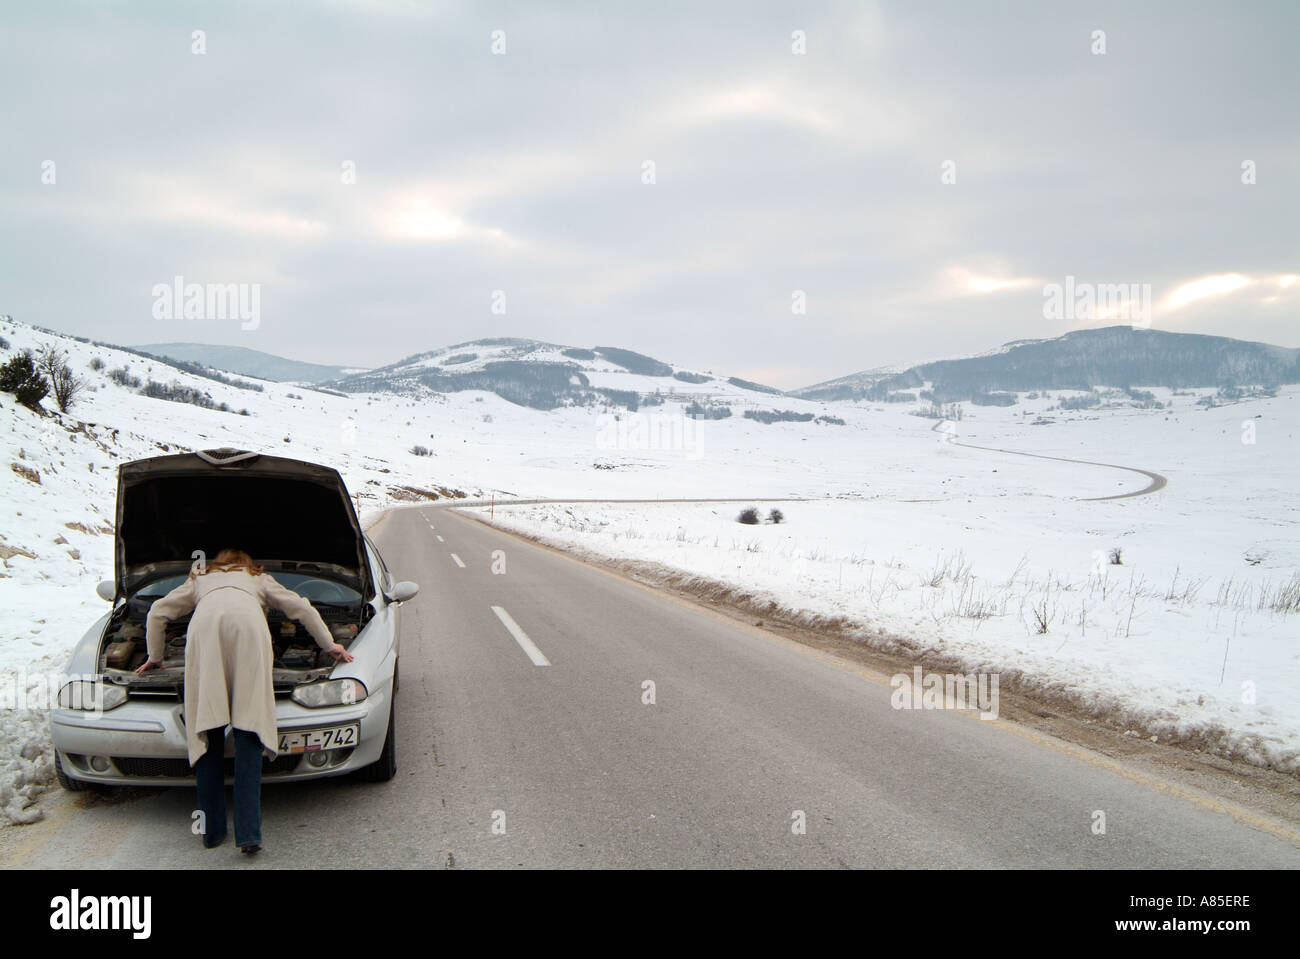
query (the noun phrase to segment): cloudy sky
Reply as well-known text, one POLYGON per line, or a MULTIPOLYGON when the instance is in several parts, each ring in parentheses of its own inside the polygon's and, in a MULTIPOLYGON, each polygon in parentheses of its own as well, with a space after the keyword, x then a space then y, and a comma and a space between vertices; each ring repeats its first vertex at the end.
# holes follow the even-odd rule
POLYGON ((372 365, 479 336, 523 336, 582 346, 607 345, 790 388, 869 368, 986 350, 1008 340, 1118 322, 1085 307, 1048 317, 1045 284, 1133 284, 1150 326, 1295 345, 1300 303, 1300 6, 1295 3, 963 2, 943 3, 423 3, 389 0, 307 3, 3 3, 0 19, 0 311, 22 321, 123 344, 182 341, 234 344, 317 362, 372 365), (230 317, 159 318, 154 288, 179 276, 187 283, 259 285, 257 328, 230 317))

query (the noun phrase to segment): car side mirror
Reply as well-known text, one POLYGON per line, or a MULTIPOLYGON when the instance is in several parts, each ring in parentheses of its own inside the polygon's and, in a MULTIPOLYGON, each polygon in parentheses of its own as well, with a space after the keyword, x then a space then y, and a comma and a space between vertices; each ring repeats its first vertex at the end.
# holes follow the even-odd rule
POLYGON ((103 580, 98 583, 96 589, 97 595, 102 599, 110 603, 114 601, 116 597, 115 583, 111 580, 103 580))
POLYGON ((385 593, 385 599, 390 603, 400 603, 408 601, 417 595, 419 588, 416 583, 407 581, 396 583, 389 592, 385 593))

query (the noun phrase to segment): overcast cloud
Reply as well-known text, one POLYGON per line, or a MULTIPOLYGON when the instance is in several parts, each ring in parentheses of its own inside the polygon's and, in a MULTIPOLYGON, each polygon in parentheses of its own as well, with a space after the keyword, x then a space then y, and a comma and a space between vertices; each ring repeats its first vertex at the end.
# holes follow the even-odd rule
POLYGON ((0 310, 21 321, 124 344, 171 341, 235 344, 314 362, 372 365, 479 336, 523 336, 583 346, 609 345, 790 388, 873 367, 985 350, 1014 338, 1055 336, 1089 321, 1044 319, 1044 283, 1151 284, 1153 327, 1294 345, 1300 286, 1300 86, 1296 52, 1300 7, 1294 3, 572 3, 168 3, 8 3, 0 13, 0 310), (180 275, 188 282, 261 284, 261 323, 247 331, 234 319, 155 319, 151 289, 180 275), (793 291, 806 293, 806 315, 792 314, 793 291), (492 313, 493 290, 505 291, 505 315, 492 313), (806 54, 792 52, 795 30, 806 36, 806 54), (495 30, 504 31, 505 54, 492 53, 495 30), (1094 30, 1104 30, 1106 53, 1094 53, 1094 30), (643 183, 643 163, 655 163, 655 183, 643 183), (192 52, 199 29, 207 52, 192 52))

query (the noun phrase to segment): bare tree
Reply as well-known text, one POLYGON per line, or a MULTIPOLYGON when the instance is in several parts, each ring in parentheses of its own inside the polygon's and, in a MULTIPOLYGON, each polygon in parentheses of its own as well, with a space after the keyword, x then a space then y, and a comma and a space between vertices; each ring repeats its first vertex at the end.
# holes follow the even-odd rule
POLYGON ((53 395, 60 412, 67 413, 86 386, 85 381, 74 374, 67 361, 66 353, 58 350, 52 345, 47 345, 36 356, 36 369, 48 378, 53 395))
POLYGON ((37 351, 34 357, 36 369, 52 381, 58 368, 66 363, 66 354, 52 345, 46 345, 37 351))
POLYGON ((76 401, 87 385, 83 379, 75 375, 69 367, 65 364, 56 374, 52 382, 52 386, 56 402, 61 412, 66 413, 76 401))

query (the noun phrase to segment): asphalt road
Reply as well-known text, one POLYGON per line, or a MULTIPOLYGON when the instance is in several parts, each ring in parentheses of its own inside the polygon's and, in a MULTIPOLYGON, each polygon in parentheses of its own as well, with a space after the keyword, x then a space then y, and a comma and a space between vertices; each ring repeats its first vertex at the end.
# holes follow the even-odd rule
POLYGON ((1165 487, 1169 481, 1162 474, 1138 468, 1063 457, 1059 457, 1013 450, 977 446, 953 441, 955 445, 963 446, 967 448, 1078 464, 1096 466, 1136 473, 1147 477, 1149 482, 1146 487, 1133 491, 1101 497, 1083 498, 1084 502, 1094 502, 1123 499, 1142 496, 1157 492, 1165 487))
MULTIPOLYGON (((1144 496, 1162 490, 1168 483, 1167 477, 1155 472, 1133 467, 1021 451, 980 446, 959 442, 954 439, 949 439, 952 444, 970 449, 1007 454, 1115 469, 1139 474, 1148 478, 1148 485, 1140 489, 1123 493, 1099 497, 1084 498, 1083 502, 1098 502, 1144 496)), ((932 430, 940 433, 947 420, 936 423, 932 430)))
POLYGON ((45 823, 0 831, 0 865, 7 867, 736 867, 1148 867, 1300 868, 1300 843, 1293 829, 1115 767, 1108 760, 1005 723, 951 710, 894 710, 888 680, 502 533, 448 508, 395 510, 372 532, 396 578, 419 581, 421 594, 404 608, 400 690, 397 701, 398 775, 386 785, 337 780, 263 787, 265 853, 250 861, 232 843, 208 852, 190 832, 191 789, 135 790, 112 804, 55 793, 45 823), (1094 833, 1097 811, 1105 814, 1105 834, 1094 833), (654 682, 654 703, 645 703, 647 681, 654 682))

